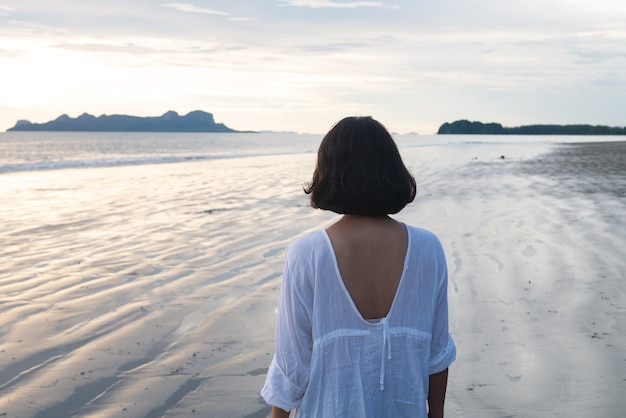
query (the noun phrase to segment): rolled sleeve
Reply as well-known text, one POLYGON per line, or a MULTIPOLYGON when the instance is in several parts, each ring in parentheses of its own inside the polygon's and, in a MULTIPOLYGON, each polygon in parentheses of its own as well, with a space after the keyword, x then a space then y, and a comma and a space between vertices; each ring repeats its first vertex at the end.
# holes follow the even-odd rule
POLYGON ((268 404, 281 408, 288 411, 298 407, 308 384, 312 345, 312 334, 310 318, 312 302, 312 291, 307 288, 307 269, 298 258, 299 252, 293 250, 291 245, 287 250, 283 280, 278 305, 275 336, 275 353, 269 368, 265 384, 261 392, 262 396, 268 404))
POLYGON ((441 350, 432 356, 429 365, 429 373, 430 375, 438 373, 446 369, 453 363, 456 358, 456 347, 452 338, 448 333, 446 340, 448 340, 443 344, 441 344, 441 350))
POLYGON ((439 284, 435 301, 433 323, 433 331, 432 336, 429 366, 429 374, 435 374, 440 372, 449 367, 456 357, 456 347, 452 338, 449 332, 448 313, 448 300, 447 296, 448 288, 448 274, 445 256, 440 245, 438 249, 439 279, 439 284))
POLYGON ((301 400, 307 385, 299 386, 291 382, 279 366, 275 357, 271 363, 268 372, 265 384, 261 392, 261 395, 269 405, 276 406, 284 410, 289 411, 299 406, 301 400))

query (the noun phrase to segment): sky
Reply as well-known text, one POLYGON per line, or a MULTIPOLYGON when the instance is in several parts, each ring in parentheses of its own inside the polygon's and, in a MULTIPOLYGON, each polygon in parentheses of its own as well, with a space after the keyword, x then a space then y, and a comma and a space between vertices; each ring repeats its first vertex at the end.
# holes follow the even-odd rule
POLYGON ((337 121, 348 115, 371 115, 395 133, 434 134, 442 123, 463 119, 501 123, 505 126, 545 123, 563 124, 582 123, 626 127, 626 0, 217 0, 0 0, 0 131, 4 131, 22 119, 42 124, 63 114, 76 117, 83 113, 158 116, 172 109, 182 115, 197 109, 212 113, 216 121, 238 130, 265 130, 324 133, 337 121))

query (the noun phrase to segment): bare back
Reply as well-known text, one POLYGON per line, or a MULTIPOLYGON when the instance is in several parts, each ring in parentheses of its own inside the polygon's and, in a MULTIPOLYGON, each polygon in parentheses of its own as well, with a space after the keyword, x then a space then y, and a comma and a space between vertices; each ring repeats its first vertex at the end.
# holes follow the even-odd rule
POLYGON ((393 302, 403 271, 408 245, 408 236, 405 226, 401 223, 386 217, 377 218, 354 216, 344 216, 341 220, 329 227, 327 231, 334 249, 342 279, 355 305, 364 319, 374 319, 386 317, 393 302))

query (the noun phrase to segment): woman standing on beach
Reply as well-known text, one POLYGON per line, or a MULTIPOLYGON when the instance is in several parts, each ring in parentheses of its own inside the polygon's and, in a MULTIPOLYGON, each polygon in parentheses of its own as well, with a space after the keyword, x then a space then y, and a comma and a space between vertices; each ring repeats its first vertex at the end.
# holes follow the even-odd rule
POLYGON ((416 182, 404 165, 393 139, 381 124, 369 117, 349 117, 340 121, 330 130, 321 143, 312 182, 307 189, 313 207, 344 215, 329 228, 304 235, 292 243, 287 250, 276 325, 275 353, 261 394, 272 407, 272 417, 288 417, 291 410, 297 409, 297 417, 357 417, 361 418, 402 417, 443 417, 448 367, 455 360, 456 349, 448 330, 447 273, 445 257, 439 240, 430 232, 398 222, 387 215, 399 212, 415 198, 416 182))

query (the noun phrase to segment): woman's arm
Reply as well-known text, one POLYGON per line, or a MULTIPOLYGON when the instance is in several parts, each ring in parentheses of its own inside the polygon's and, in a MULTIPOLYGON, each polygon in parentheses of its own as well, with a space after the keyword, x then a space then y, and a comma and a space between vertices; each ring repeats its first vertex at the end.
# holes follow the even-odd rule
POLYGON ((446 393, 448 377, 448 366, 455 360, 456 354, 456 348, 449 332, 447 290, 448 292, 448 278, 447 265, 442 247, 439 242, 436 255, 437 261, 438 287, 436 297, 431 345, 431 357, 429 373, 429 392, 428 394, 429 418, 444 418, 444 404, 446 393))
POLYGON ((447 368, 443 371, 429 376, 429 382, 428 405, 429 409, 428 418, 444 418, 444 404, 446 392, 448 376, 448 370, 447 368))
POLYGON ((272 413, 271 418, 288 418, 290 414, 291 413, 275 406, 272 406, 272 413))
POLYGON ((312 350, 312 326, 310 320, 312 309, 313 294, 309 289, 308 265, 299 260, 299 254, 305 252, 292 244, 286 249, 285 265, 277 312, 275 336, 275 353, 268 369, 265 385, 261 391, 261 395, 268 404, 274 406, 278 405, 286 408, 273 408, 272 417, 287 417, 289 411, 299 406, 307 386, 312 350))

